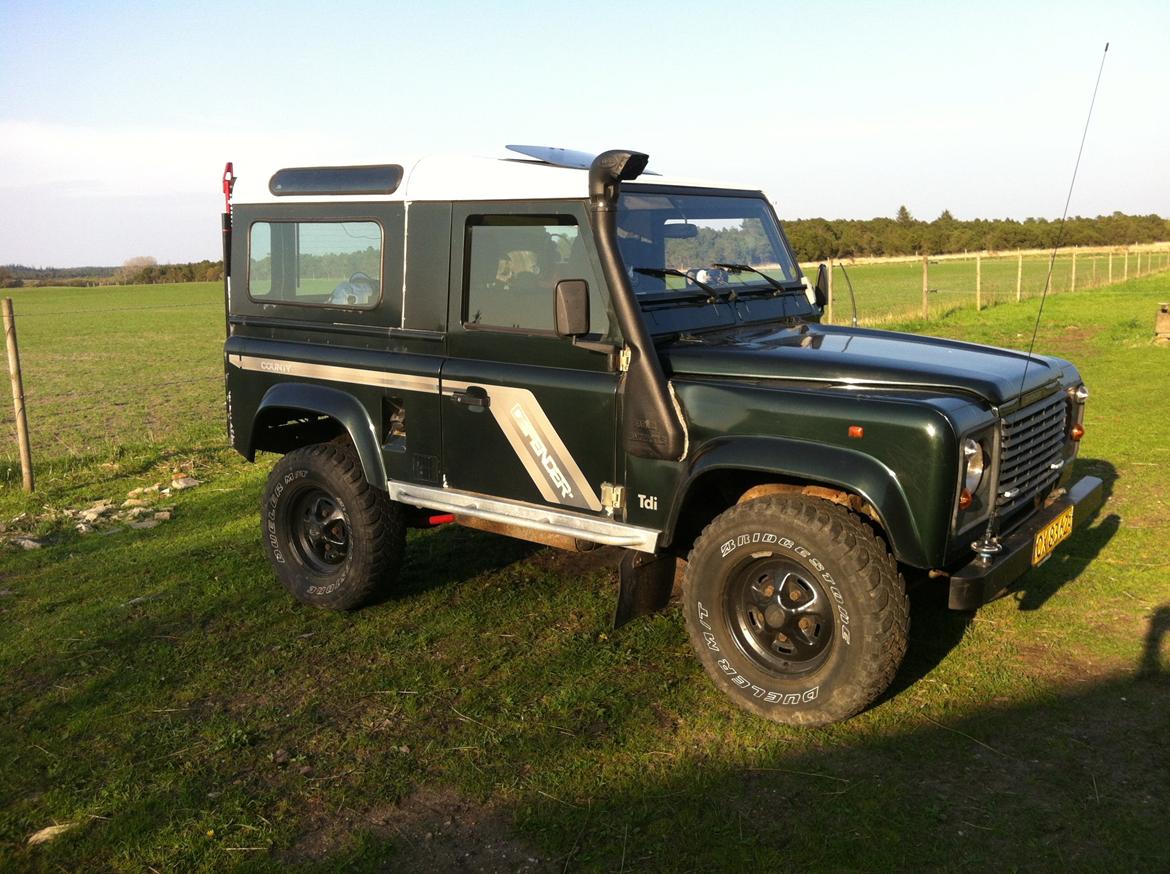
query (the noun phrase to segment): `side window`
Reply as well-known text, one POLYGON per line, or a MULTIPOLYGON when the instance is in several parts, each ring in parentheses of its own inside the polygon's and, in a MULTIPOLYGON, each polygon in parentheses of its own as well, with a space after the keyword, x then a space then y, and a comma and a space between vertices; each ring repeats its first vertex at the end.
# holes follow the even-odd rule
POLYGON ((592 333, 606 333, 608 317, 576 220, 572 216, 489 215, 471 217, 467 222, 465 246, 465 323, 469 325, 552 333, 554 329, 554 288, 561 279, 585 279, 590 288, 592 333))
POLYGON ((248 291, 251 298, 261 302, 275 302, 305 305, 369 308, 377 304, 380 298, 383 237, 380 224, 369 221, 321 221, 317 222, 256 222, 250 226, 248 291))

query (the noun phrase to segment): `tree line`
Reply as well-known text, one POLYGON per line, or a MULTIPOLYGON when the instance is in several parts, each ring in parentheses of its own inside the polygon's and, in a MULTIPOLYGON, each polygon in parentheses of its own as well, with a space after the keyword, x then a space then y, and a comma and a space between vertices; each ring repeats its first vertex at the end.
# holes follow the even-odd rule
POLYGON ((894 218, 877 218, 865 220, 829 220, 817 218, 784 221, 785 230, 800 260, 811 261, 845 257, 948 254, 969 251, 1002 251, 1052 248, 1060 237, 1061 246, 1119 246, 1170 240, 1170 221, 1156 215, 1134 216, 1116 212, 1107 216, 1069 218, 1061 236, 1060 221, 1040 218, 957 220, 947 210, 931 222, 914 219, 906 207, 902 205, 894 218))
POLYGON ((222 261, 203 260, 195 262, 160 265, 154 257, 140 256, 126 260, 121 267, 97 267, 93 266, 66 268, 32 267, 16 264, 0 265, 0 288, 39 287, 84 287, 108 285, 177 283, 205 281, 221 281, 223 277, 222 261))

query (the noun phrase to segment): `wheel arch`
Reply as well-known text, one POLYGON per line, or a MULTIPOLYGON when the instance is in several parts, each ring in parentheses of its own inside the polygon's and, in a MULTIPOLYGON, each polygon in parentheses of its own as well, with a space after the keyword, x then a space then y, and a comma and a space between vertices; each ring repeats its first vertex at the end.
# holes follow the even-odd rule
POLYGON ((365 478, 372 486, 385 491, 387 479, 376 429, 364 405, 352 395, 334 388, 310 384, 280 383, 266 390, 253 417, 245 455, 251 461, 257 451, 270 451, 283 454, 301 446, 330 441, 347 436, 357 452, 365 478))
POLYGON ((739 502, 772 493, 796 492, 822 498, 845 506, 871 519, 882 531, 898 561, 918 567, 928 566, 927 553, 912 508, 894 472, 872 457, 850 449, 782 438, 756 437, 716 441, 699 453, 687 472, 673 502, 666 528, 672 545, 685 548, 715 516, 739 502))

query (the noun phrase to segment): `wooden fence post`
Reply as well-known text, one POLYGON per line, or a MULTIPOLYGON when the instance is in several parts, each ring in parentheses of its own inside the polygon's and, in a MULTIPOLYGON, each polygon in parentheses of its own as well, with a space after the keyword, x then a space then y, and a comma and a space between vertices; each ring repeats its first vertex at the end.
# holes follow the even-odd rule
POLYGON ((1070 286, 1070 291, 1074 293, 1076 289, 1077 267, 1077 254, 1075 250, 1072 254, 1070 286))
POLYGON ((1092 262, 1092 276, 1090 282, 1090 286, 1096 286, 1097 280, 1097 274, 1098 258, 1094 255, 1092 262))
POLYGON ((34 482, 25 405, 12 299, 6 297, 1 304, 3 324, 6 342, 8 366, 13 397, 18 447, 22 471, 23 490, 27 493, 32 493, 34 489, 34 482))
POLYGON ((1016 285, 1016 301, 1021 302, 1022 284, 1022 267, 1023 259, 1022 252, 1018 252, 1016 285))
POLYGON ((1128 280, 1128 273, 1129 251, 1128 246, 1125 251, 1124 263, 1123 270, 1123 282, 1128 280))
POLYGON ((982 306, 981 293, 982 278, 981 261, 981 256, 977 254, 976 259, 976 308, 977 312, 981 310, 982 306))
POLYGON ((922 316, 923 320, 929 320, 929 302, 928 298, 929 290, 928 267, 928 258, 923 255, 922 262, 922 316))
POLYGON ((1107 283, 1112 285, 1113 279, 1113 253, 1111 249, 1108 256, 1108 262, 1107 283))

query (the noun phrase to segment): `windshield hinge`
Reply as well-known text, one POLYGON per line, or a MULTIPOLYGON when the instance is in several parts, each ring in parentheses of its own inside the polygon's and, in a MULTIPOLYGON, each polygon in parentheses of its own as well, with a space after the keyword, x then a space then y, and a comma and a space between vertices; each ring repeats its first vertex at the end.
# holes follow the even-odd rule
POLYGON ((601 500, 603 507, 608 515, 612 515, 616 510, 620 510, 623 506, 624 490, 622 486, 610 483, 601 483, 601 500))
POLYGON ((627 372, 630 366, 632 357, 632 349, 629 345, 623 347, 619 355, 619 372, 627 372))

